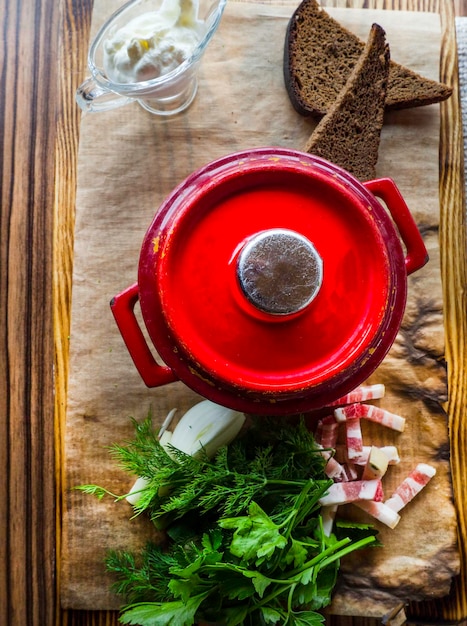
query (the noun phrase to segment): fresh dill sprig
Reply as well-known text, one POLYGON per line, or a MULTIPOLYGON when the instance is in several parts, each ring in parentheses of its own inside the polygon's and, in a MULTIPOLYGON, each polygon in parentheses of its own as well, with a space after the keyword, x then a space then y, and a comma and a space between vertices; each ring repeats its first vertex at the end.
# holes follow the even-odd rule
MULTIPOLYGON (((135 512, 147 514, 157 527, 166 529, 166 542, 162 545, 147 544, 138 555, 123 551, 109 553, 106 564, 116 579, 114 590, 129 602, 122 610, 121 623, 145 626, 190 626, 198 621, 218 622, 226 626, 242 626, 286 624, 290 626, 316 626, 324 621, 320 610, 329 603, 336 580, 341 558, 354 550, 377 544, 376 533, 371 527, 360 525, 341 526, 336 535, 326 536, 323 530, 319 501, 333 482, 324 473, 325 462, 304 422, 274 421, 258 418, 243 436, 219 450, 212 460, 202 453, 193 457, 161 443, 149 417, 142 424, 135 423, 135 438, 120 445, 112 446, 111 454, 125 470, 145 479, 135 512)), ((119 498, 105 489, 88 484, 80 488, 100 498, 107 494, 119 498)))

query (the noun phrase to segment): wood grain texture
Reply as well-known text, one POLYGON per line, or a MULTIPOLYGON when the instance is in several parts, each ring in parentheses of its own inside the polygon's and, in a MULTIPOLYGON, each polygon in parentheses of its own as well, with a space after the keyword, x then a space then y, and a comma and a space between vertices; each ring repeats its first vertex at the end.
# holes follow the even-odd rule
MULTIPOLYGON (((464 155, 461 117, 458 87, 457 54, 454 29, 447 27, 444 31, 441 78, 456 88, 451 99, 442 104, 441 110, 442 120, 440 147, 440 198, 441 210, 440 233, 441 264, 442 270, 445 308, 446 358, 448 366, 448 384, 450 392, 448 410, 451 446, 451 462, 454 494, 457 504, 459 536, 465 538, 467 530, 466 508, 467 498, 465 487, 467 476, 465 458, 467 430, 465 421, 467 389, 467 297, 466 288, 467 282, 465 229, 459 227, 465 223, 464 155)), ((422 611, 435 617, 455 620, 460 615, 467 616, 467 574, 466 569, 467 555, 465 541, 460 541, 461 573, 455 580, 450 598, 439 603, 413 608, 414 615, 422 611)), ((447 3, 441 6, 442 21, 446 27, 453 23, 454 17, 451 6, 447 3)))
MULTIPOLYGON (((0 23, 3 37, 0 55, 0 140, 1 151, 0 274, 0 547, 0 624, 7 626, 117 626, 117 613, 65 612, 60 610, 57 591, 60 575, 56 560, 60 522, 61 486, 61 430, 66 390, 76 165, 80 115, 72 94, 84 76, 92 5, 92 0, 6 0, 0 3, 0 23)), ((466 388, 465 269, 459 270, 459 253, 463 242, 458 224, 461 218, 462 153, 458 111, 451 100, 443 108, 443 175, 452 189, 444 200, 442 234, 445 253, 443 264, 445 276, 447 348, 451 384, 456 386, 450 400, 450 422, 453 435, 452 462, 456 477, 454 488, 460 499, 467 471, 461 463, 461 452, 466 446, 462 403, 466 388)), ((436 11, 446 4, 446 19, 451 20, 453 7, 458 15, 467 15, 467 0, 328 0, 327 5, 436 11)), ((451 619, 467 611, 456 593, 466 587, 465 570, 450 601, 430 608, 430 616, 451 619)), ((452 36, 445 41, 445 58, 442 69, 446 77, 455 76, 455 50, 452 36)), ((373 626, 374 620, 332 617, 328 623, 338 626, 373 626)), ((466 533, 465 510, 460 512, 460 524, 466 533)))
POLYGON ((59 10, 56 2, 1 2, 0 19, 3 37, 0 58, 0 128, 1 164, 0 269, 0 552, 0 624, 52 624, 54 619, 55 555, 53 404, 52 279, 52 213, 53 199, 55 122, 59 10))
MULTIPOLYGON (((56 553, 60 556, 61 542, 60 532, 62 513, 63 473, 63 428, 65 418, 67 391, 71 299, 75 200, 80 116, 80 111, 75 102, 73 95, 85 76, 93 0, 62 0, 61 5, 61 16, 59 32, 60 55, 59 62, 57 129, 54 152, 55 160, 55 194, 53 208, 53 321, 55 384, 54 409, 54 435, 56 490, 55 499, 56 553)), ((100 626, 102 618, 116 622, 115 615, 109 617, 98 614, 94 616, 72 616, 61 610, 59 597, 60 581, 59 556, 56 560, 56 584, 54 592, 55 624, 86 624, 100 626)))

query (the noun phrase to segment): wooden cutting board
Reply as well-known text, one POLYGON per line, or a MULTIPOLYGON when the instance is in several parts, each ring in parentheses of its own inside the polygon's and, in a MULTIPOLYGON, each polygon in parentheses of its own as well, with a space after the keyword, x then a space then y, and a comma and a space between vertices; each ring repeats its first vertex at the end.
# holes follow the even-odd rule
MULTIPOLYGON (((135 281, 139 247, 157 206, 173 187, 198 166, 234 150, 264 145, 302 148, 314 124, 297 115, 289 103, 282 82, 282 47, 286 24, 297 2, 246 3, 231 1, 201 70, 199 95, 187 115, 168 121, 152 117, 135 105, 107 113, 84 116, 81 131, 76 219, 69 390, 65 439, 66 488, 64 502, 62 566, 62 605, 74 609, 112 609, 120 602, 109 592, 109 581, 102 563, 106 549, 141 545, 154 531, 143 519, 129 521, 131 511, 122 504, 95 500, 71 489, 80 483, 99 483, 120 494, 134 482, 114 465, 105 447, 131 437, 130 416, 143 420, 150 408, 159 422, 172 407, 187 408, 198 398, 180 383, 156 390, 147 390, 136 373, 111 317, 108 303, 111 297, 135 281)), ((419 460, 437 465, 437 477, 407 511, 396 531, 380 528, 385 547, 343 564, 343 573, 332 609, 339 614, 381 616, 401 600, 420 600, 446 594, 460 565, 456 541, 456 518, 449 471, 449 442, 444 404, 447 398, 441 271, 442 256, 438 239, 440 219, 438 191, 439 106, 388 114, 381 143, 378 175, 394 177, 420 226, 430 253, 431 263, 409 280, 409 300, 404 323, 392 351, 372 380, 386 383, 388 392, 379 405, 407 417, 408 425, 403 435, 369 429, 364 435, 373 441, 398 444, 403 462, 388 476, 386 488, 390 491, 419 460)), ((440 23, 436 15, 333 9, 331 14, 364 39, 373 20, 380 22, 387 32, 393 58, 432 78, 439 78, 440 23)), ((110 0, 95 3, 93 31, 112 10, 110 0)))

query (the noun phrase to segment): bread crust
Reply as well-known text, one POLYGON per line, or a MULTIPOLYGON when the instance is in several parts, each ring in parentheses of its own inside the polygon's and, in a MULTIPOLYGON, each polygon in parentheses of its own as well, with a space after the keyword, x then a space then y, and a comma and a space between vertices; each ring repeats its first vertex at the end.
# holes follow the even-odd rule
MULTIPOLYGON (((344 85, 363 51, 365 43, 335 20, 318 4, 317 0, 302 0, 289 21, 285 37, 283 70, 285 85, 292 105, 301 115, 319 118, 326 114, 344 85)), ((426 78, 391 60, 390 65, 386 109, 399 109, 416 107, 440 102, 447 99, 452 93, 452 88, 442 83, 426 78)))
POLYGON ((327 114, 323 117, 306 144, 304 150, 330 161, 346 170, 362 181, 374 179, 376 175, 375 168, 377 161, 388 86, 390 53, 383 28, 377 24, 373 24, 370 30, 368 40, 361 55, 327 114))

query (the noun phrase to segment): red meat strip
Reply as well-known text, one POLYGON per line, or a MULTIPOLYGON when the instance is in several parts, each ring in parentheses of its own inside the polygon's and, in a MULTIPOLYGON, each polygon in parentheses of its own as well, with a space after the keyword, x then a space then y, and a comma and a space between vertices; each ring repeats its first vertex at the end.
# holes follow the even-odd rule
POLYGON ((334 416, 338 422, 344 422, 350 419, 364 418, 373 421, 397 431, 402 432, 405 426, 405 420, 404 418, 372 405, 364 405, 359 403, 355 403, 345 407, 339 408, 334 410, 334 416))
POLYGON ((348 459, 351 461, 361 455, 363 450, 363 444, 362 433, 360 423, 360 419, 349 419, 345 421, 346 437, 346 443, 348 459))
POLYGON ((335 419, 333 415, 331 415, 319 420, 315 434, 315 440, 321 444, 325 448, 335 448, 337 441, 339 427, 339 423, 335 419))
POLYGON ((336 480, 340 480, 343 473, 343 468, 341 464, 335 459, 331 451, 323 449, 322 445, 316 442, 316 447, 321 450, 321 454, 327 461, 325 468, 325 472, 328 477, 336 480))
POLYGON ((359 402, 363 402, 368 400, 381 399, 385 393, 385 386, 382 384, 373 384, 375 385, 361 386, 357 387, 355 390, 343 396, 328 406, 339 406, 359 402))
POLYGON ((376 480, 343 482, 335 483, 330 486, 327 494, 320 499, 321 506, 344 504, 361 500, 366 500, 383 501, 383 492, 381 480, 375 479, 376 480))
POLYGON ((362 501, 364 500, 353 503, 357 506, 365 511, 373 517, 390 528, 393 529, 399 522, 401 518, 398 513, 384 503, 383 502, 367 501, 362 501))
POLYGON ((428 464, 420 463, 416 467, 404 480, 397 488, 393 495, 384 503, 393 510, 397 512, 406 506, 426 485, 436 473, 436 469, 428 464))

